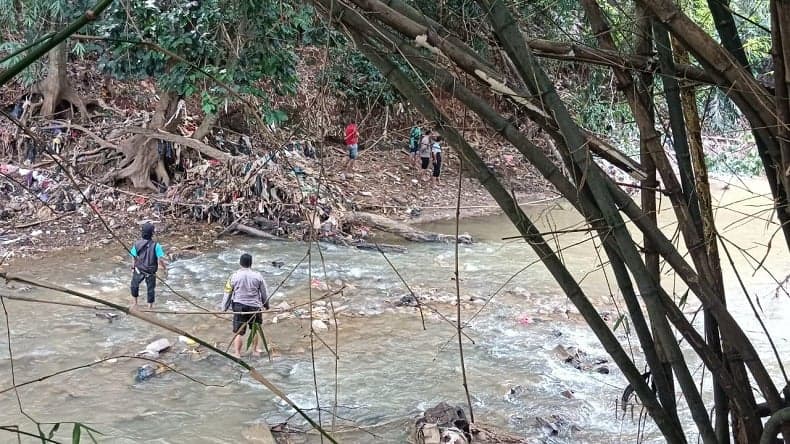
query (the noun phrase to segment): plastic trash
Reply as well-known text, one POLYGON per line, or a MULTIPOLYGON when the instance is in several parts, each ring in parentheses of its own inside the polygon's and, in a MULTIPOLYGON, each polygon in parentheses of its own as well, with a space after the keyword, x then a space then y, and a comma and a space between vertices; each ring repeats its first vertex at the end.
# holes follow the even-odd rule
POLYGON ((151 378, 157 374, 156 368, 151 364, 145 364, 137 369, 135 380, 137 382, 141 382, 151 378))
POLYGON ((328 328, 327 324, 323 321, 319 319, 316 319, 312 321, 312 326, 314 331, 324 331, 328 330, 328 328))
POLYGON ((533 323, 533 319, 526 315, 522 315, 522 316, 518 318, 517 322, 521 325, 528 325, 533 323))
POLYGON ((179 342, 184 344, 189 347, 194 347, 198 346, 198 343, 192 339, 185 336, 179 336, 178 338, 179 342))
POLYGON ((100 318, 106 319, 109 323, 111 323, 118 318, 118 314, 109 312, 104 312, 100 313, 95 313, 96 316, 100 318))
POLYGON ((157 357, 161 352, 165 351, 171 347, 171 344, 168 339, 162 338, 148 344, 142 354, 151 355, 149 356, 157 357))

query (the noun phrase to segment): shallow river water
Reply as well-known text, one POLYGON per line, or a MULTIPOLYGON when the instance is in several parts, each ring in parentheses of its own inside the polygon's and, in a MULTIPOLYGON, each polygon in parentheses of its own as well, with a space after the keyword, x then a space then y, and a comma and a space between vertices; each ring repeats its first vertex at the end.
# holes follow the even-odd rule
MULTIPOLYGON (((319 333, 324 342, 337 350, 338 361, 319 340, 315 341, 315 381, 311 356, 309 319, 288 318, 271 325, 271 315, 265 315, 265 332, 276 357, 251 360, 262 373, 316 418, 316 385, 324 424, 331 428, 331 412, 337 399, 336 438, 341 442, 405 442, 417 414, 441 401, 465 404, 454 325, 455 306, 436 302, 425 308, 425 330, 417 309, 392 304, 409 292, 381 254, 329 245, 314 246, 306 259, 308 244, 232 238, 196 258, 173 262, 167 283, 202 306, 215 309, 225 277, 235 269, 239 253, 249 251, 272 290, 282 283, 271 305, 286 301, 292 306, 306 302, 311 285, 348 286, 332 303, 341 309, 338 328, 319 333), (281 269, 270 262, 283 261, 281 269)), ((646 442, 662 442, 652 423, 640 424, 639 409, 618 412, 616 403, 626 384, 620 372, 609 362, 609 374, 578 370, 558 359, 554 348, 575 346, 594 357, 606 358, 605 352, 546 271, 536 260, 534 253, 520 241, 501 239, 516 234, 503 216, 464 219, 460 228, 476 237, 476 244, 459 246, 463 320, 476 316, 467 328, 464 349, 475 419, 537 442, 635 442, 640 429, 646 442), (571 424, 550 437, 534 418, 558 415, 571 424), (490 303, 482 304, 503 286, 490 303), (570 389, 572 400, 562 395, 570 389)), ((135 384, 134 370, 145 362, 121 358, 59 375, 18 389, 23 410, 41 422, 83 421, 102 433, 105 442, 254 442, 256 423, 289 423, 293 428, 309 428, 278 398, 219 355, 189 353, 181 343, 160 357, 190 378, 172 371, 135 384)), ((7 300, 16 384, 111 356, 134 355, 157 337, 178 341, 175 335, 124 315, 110 323, 94 310, 7 300)), ((119 249, 59 253, 27 265, 27 274, 120 303, 127 303, 128 266, 118 261, 119 249)), ((761 219, 770 217, 768 210, 739 222, 745 216, 766 209, 770 203, 758 185, 747 183, 749 193, 739 186, 716 190, 721 207, 716 217, 723 234, 760 261, 775 226, 761 219)), ((455 296, 454 245, 406 244, 407 253, 387 255, 414 292, 431 299, 448 301, 455 296)), ((575 231, 558 237, 568 269, 583 279, 583 289, 613 324, 617 316, 606 278, 587 234, 575 231)), ((767 324, 783 357, 790 356, 787 298, 767 271, 752 273, 749 258, 730 247, 751 295, 759 297, 767 324)), ((781 375, 733 273, 725 265, 729 305, 755 341, 772 374, 781 375)), ((229 322, 210 315, 159 313, 155 316, 225 347, 231 337, 229 322)), ((563 204, 524 208, 546 232, 578 227, 579 218, 563 204)), ((13 390, 0 393, 0 425, 18 424, 30 432, 34 426, 21 415, 13 390)), ((778 281, 787 276, 790 258, 778 235, 764 263, 778 281)), ((4 318, 0 338, 0 391, 12 384, 4 318)), ((158 310, 192 312, 196 308, 160 286, 158 310)), ((9 294, 73 302, 79 299, 19 286, 2 290, 9 294)), ((684 289, 667 274, 664 287, 680 296, 684 289)), ((453 233, 454 223, 441 222, 425 228, 453 233)), ((294 442, 319 442, 315 434, 293 436, 294 442)), ((0 434, 0 442, 15 442, 15 436, 0 434)), ((615 332, 628 345, 625 327, 615 332)), ((684 311, 692 312, 698 304, 690 300, 684 311)), ((55 435, 68 441, 70 428, 55 435)), ((324 291, 312 288, 313 298, 324 291)))

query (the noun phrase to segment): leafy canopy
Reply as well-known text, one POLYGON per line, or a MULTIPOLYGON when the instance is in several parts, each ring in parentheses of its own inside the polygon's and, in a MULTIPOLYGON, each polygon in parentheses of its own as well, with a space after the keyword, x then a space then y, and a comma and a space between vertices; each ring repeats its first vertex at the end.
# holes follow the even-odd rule
POLYGON ((298 2, 283 1, 223 0, 207 0, 186 2, 174 0, 131 0, 116 3, 99 26, 99 33, 111 43, 101 60, 101 66, 117 78, 154 78, 158 88, 188 97, 199 93, 204 113, 216 113, 228 94, 216 85, 201 72, 189 64, 177 61, 138 42, 151 43, 176 54, 235 89, 239 93, 261 98, 263 113, 269 121, 283 121, 287 116, 268 105, 270 94, 282 95, 294 93, 297 82, 295 50, 299 35, 312 25, 313 15, 310 8, 298 2))
MULTIPOLYGON (((85 0, 26 0, 22 2, 14 0, 0 0, 0 29, 4 30, 0 38, 0 58, 16 51, 36 41, 49 33, 59 30, 64 24, 76 19, 92 6, 94 2, 85 0)), ((30 85, 40 79, 44 73, 42 61, 37 61, 20 74, 19 81, 25 85, 30 85)), ((23 52, 0 63, 0 70, 13 65, 25 56, 23 52)), ((86 46, 80 43, 76 43, 70 47, 75 54, 82 56, 86 51, 86 46)))

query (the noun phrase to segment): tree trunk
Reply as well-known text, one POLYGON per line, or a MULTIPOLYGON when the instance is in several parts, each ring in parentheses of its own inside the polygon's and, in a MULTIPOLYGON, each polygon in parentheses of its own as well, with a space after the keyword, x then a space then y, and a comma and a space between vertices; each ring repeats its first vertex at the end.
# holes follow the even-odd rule
MULTIPOLYGON (((594 212, 595 206, 587 194, 581 193, 565 178, 554 164, 542 154, 541 150, 533 145, 508 121, 488 106, 484 100, 474 95, 447 73, 446 68, 424 67, 428 60, 417 52, 413 47, 402 42, 398 46, 399 53, 408 55, 410 62, 437 80, 440 85, 480 116, 493 128, 508 139, 571 203, 594 224, 601 221, 600 213, 594 212)), ((675 269, 687 284, 698 294, 704 297, 710 297, 710 292, 700 283, 699 278, 678 252, 674 245, 660 231, 655 225, 647 223, 643 213, 625 193, 610 181, 609 185, 619 205, 645 235, 649 234, 656 244, 659 252, 675 269)), ((703 338, 697 333, 669 296, 663 291, 660 296, 671 320, 711 370, 722 373, 722 380, 727 382, 727 388, 739 407, 746 411, 749 403, 742 401, 747 397, 739 387, 732 384, 727 371, 722 365, 720 360, 708 350, 703 338)), ((362 30, 373 39, 382 38, 381 44, 389 48, 398 38, 381 29, 373 30, 360 17, 346 9, 341 8, 345 14, 343 20, 351 27, 362 30)), ((724 317, 733 334, 742 335, 740 330, 730 317, 724 317)), ((742 343, 745 355, 753 356, 749 344, 742 343)), ((613 237, 602 234, 605 241, 610 242, 613 237)), ((759 375, 764 376, 759 365, 755 365, 759 375)), ((719 311, 720 316, 728 315, 719 311)), ((563 145, 563 149, 567 152, 567 147, 563 145)), ((609 230, 605 225, 602 230, 609 230)), ((614 256, 613 261, 620 260, 614 256)))
MULTIPOLYGON (((646 173, 646 178, 642 183, 641 198, 642 210, 652 224, 657 224, 656 190, 659 186, 656 167, 651 151, 658 149, 658 134, 655 130, 655 107, 652 99, 654 79, 652 73, 644 72, 634 82, 634 77, 626 72, 615 73, 622 89, 628 89, 625 94, 632 110, 643 108, 641 120, 638 124, 640 139, 640 161, 646 173)), ((635 46, 637 54, 644 57, 653 57, 653 35, 650 14, 641 7, 635 5, 637 35, 638 40, 635 46)), ((611 49, 616 47, 611 31, 597 2, 592 2, 586 9, 591 16, 591 24, 594 29, 603 25, 602 33, 599 37, 600 46, 611 49)), ((655 245, 648 234, 643 234, 644 256, 645 264, 648 274, 661 287, 660 258, 655 245)), ((674 391, 675 386, 672 377, 671 366, 666 346, 658 339, 658 335, 654 332, 658 357, 669 380, 670 387, 674 391)))
POLYGON ((43 96, 43 103, 39 113, 46 118, 52 118, 60 102, 64 100, 77 107, 83 120, 88 119, 88 114, 87 109, 83 100, 74 90, 68 80, 67 74, 68 52, 65 42, 57 46, 48 53, 47 76, 36 86, 35 90, 43 96))
POLYGON ((790 0, 771 0, 772 36, 772 54, 774 65, 774 78, 777 126, 778 126, 778 141, 782 165, 782 169, 778 171, 785 186, 785 193, 790 196, 790 95, 788 90, 790 86, 790 0))
MULTIPOLYGON (((701 216, 702 232, 709 260, 712 284, 721 296, 722 303, 726 303, 712 207, 712 200, 701 134, 701 125, 696 102, 695 86, 685 85, 680 88, 681 103, 686 124, 690 157, 694 174, 696 194, 701 216)), ((730 411, 726 394, 721 386, 718 374, 712 374, 714 396, 715 428, 719 444, 728 444, 730 440, 728 413, 730 411)), ((733 434, 737 443, 750 443, 759 438, 760 429, 757 424, 750 424, 733 409, 733 434)), ((717 322, 706 309, 704 317, 706 340, 717 355, 721 355, 720 335, 717 322)), ((673 48, 676 60, 681 63, 690 63, 688 51, 673 37, 673 48)), ((733 370, 733 361, 729 352, 726 361, 735 376, 743 382, 746 375, 742 363, 734 365, 739 365, 738 371, 733 370)))
POLYGON ((782 161, 777 140, 778 130, 776 123, 776 104, 765 88, 757 83, 749 70, 732 15, 726 7, 718 0, 710 0, 711 10, 723 44, 718 44, 687 16, 670 0, 637 0, 637 2, 656 15, 719 83, 723 92, 735 103, 749 121, 756 139, 756 143, 775 201, 775 206, 785 237, 786 243, 790 249, 790 212, 788 208, 788 195, 785 189, 786 179, 783 175, 782 161))
MULTIPOLYGON (((128 179, 134 188, 145 189, 160 191, 152 179, 152 172, 154 172, 159 183, 166 186, 170 184, 170 179, 158 152, 156 140, 149 135, 134 135, 121 144, 121 151, 125 157, 121 170, 114 173, 109 179, 118 180, 128 179)), ((175 124, 175 122, 166 123, 176 108, 177 102, 175 93, 159 92, 160 99, 148 127, 150 130, 164 129, 175 124)))
POLYGON ((220 114, 214 113, 206 115, 200 125, 191 137, 196 140, 201 141, 210 133, 216 123, 220 114))
MULTIPOLYGON (((434 120, 450 143, 457 146, 480 179, 539 255, 606 347, 627 375, 632 375, 633 363, 621 360, 620 350, 609 341, 610 336, 588 309, 592 308, 574 283, 568 281, 562 265, 555 262, 556 255, 534 231, 530 221, 512 205, 512 200, 485 167, 478 165, 479 158, 431 101, 427 92, 406 77, 387 57, 402 57, 433 80, 486 121, 491 127, 510 141, 588 220, 595 230, 604 230, 602 237, 611 261, 626 264, 640 290, 655 328, 654 334, 668 345, 667 354, 705 442, 717 442, 697 387, 678 348, 677 340, 665 324, 668 318, 712 371, 721 375, 721 382, 737 409, 754 421, 753 399, 749 386, 736 384, 719 357, 711 350, 672 299, 648 271, 618 212, 622 211, 655 245, 656 250, 675 270, 722 326, 722 331, 742 355, 769 404, 774 408, 782 402, 776 388, 748 338, 720 300, 721 292, 713 288, 703 232, 695 227, 680 182, 674 174, 652 125, 647 128, 651 143, 650 155, 659 166, 689 247, 696 271, 638 206, 591 161, 585 136, 568 114, 545 75, 535 61, 507 7, 500 1, 478 1, 486 11, 497 39, 522 78, 523 85, 504 77, 484 59, 454 38, 445 36, 445 31, 426 23, 428 19, 391 10, 410 11, 398 0, 351 0, 359 9, 327 0, 314 0, 327 12, 331 11, 334 24, 341 21, 351 32, 359 47, 390 81, 429 119, 434 120), (561 139, 558 145, 575 185, 515 128, 480 98, 464 87, 464 79, 456 77, 446 65, 448 61, 492 91, 498 92, 522 107, 547 116, 547 123, 553 120, 561 139), (413 46, 392 35, 382 24, 388 25, 426 50, 416 55, 413 46), (537 103, 524 99, 530 95, 541 98, 537 103), (524 95, 524 84, 531 90, 524 95)), ((671 407, 675 402, 666 398, 667 388, 660 388, 658 394, 642 399, 669 441, 685 441, 671 407)), ((743 102, 758 108, 762 99, 758 91, 735 91, 743 102)), ((722 82, 742 79, 720 69, 719 63, 711 70, 722 82)), ((618 283, 625 294, 631 279, 618 277, 618 283)), ((664 14, 662 18, 672 27, 674 17, 664 14)), ((639 106, 641 117, 649 117, 645 106, 639 106)))

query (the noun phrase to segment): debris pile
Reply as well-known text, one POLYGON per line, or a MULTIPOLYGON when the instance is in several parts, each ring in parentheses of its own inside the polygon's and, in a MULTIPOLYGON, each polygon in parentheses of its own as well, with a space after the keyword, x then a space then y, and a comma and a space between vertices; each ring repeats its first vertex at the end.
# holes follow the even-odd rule
POLYGON ((587 353, 572 346, 566 348, 566 347, 559 345, 554 348, 554 352, 557 357, 564 362, 571 365, 578 370, 587 371, 592 371, 603 374, 609 374, 610 370, 605 364, 609 362, 608 359, 602 358, 592 358, 587 353))

